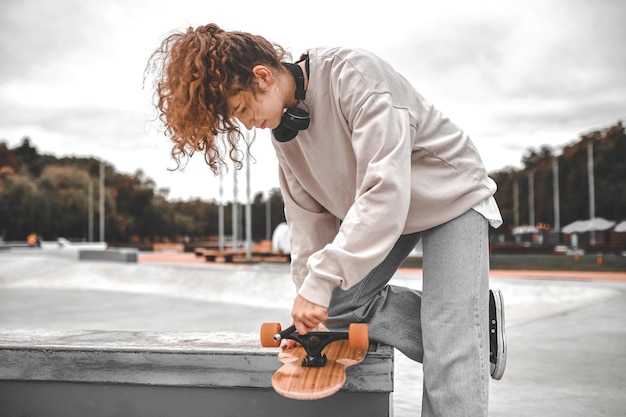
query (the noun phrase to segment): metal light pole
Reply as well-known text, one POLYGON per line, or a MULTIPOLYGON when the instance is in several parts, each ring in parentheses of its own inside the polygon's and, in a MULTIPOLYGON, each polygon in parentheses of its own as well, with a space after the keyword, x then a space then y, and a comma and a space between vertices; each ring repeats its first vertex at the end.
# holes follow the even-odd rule
POLYGON ((530 171, 528 175, 528 185, 529 189, 528 193, 529 215, 529 225, 534 227, 536 225, 535 216, 534 193, 534 172, 530 171))
POLYGON ((94 242, 94 203, 93 199, 94 197, 93 182, 90 176, 88 184, 88 242, 94 242))
POLYGON ((513 206, 514 226, 517 227, 520 225, 519 214, 519 180, 515 179, 513 183, 513 206))
POLYGON ((559 177, 559 169, 558 156, 553 156, 552 166, 553 172, 553 200, 554 222, 554 230, 557 234, 557 242, 561 241, 560 240, 558 235, 560 232, 560 200, 559 177))
POLYGON ((220 167, 219 178, 219 195, 218 218, 218 236, 219 234, 218 242, 219 250, 222 251, 224 250, 224 214, 223 191, 223 178, 222 167, 220 167))
MULTIPOLYGON (((595 198, 594 175, 593 148, 593 144, 592 141, 589 141, 588 146, 588 176, 589 198, 589 206, 590 218, 591 220, 595 219, 595 198)), ((591 230, 590 235, 590 242, 593 246, 596 242, 596 234, 594 230, 591 230)))
MULTIPOLYGON (((245 230, 246 240, 246 258, 249 263, 252 259, 252 255, 251 222, 251 199, 250 176, 250 156, 249 149, 246 149, 246 201, 245 214, 246 226, 245 230)), ((250 142, 249 137, 249 130, 246 134, 247 147, 249 147, 250 142)))
POLYGON ((267 240, 271 240, 272 236, 271 229, 271 190, 268 194, 266 201, 266 217, 266 238, 267 240))
POLYGON ((237 167, 234 163, 233 176, 233 196, 232 219, 232 247, 233 249, 238 247, 238 237, 239 233, 238 228, 239 219, 238 200, 238 192, 237 171, 237 167))
POLYGON ((103 162, 100 162, 100 185, 99 199, 100 207, 100 214, 99 221, 100 231, 99 229, 100 235, 99 233, 100 242, 105 242, 105 167, 103 162))

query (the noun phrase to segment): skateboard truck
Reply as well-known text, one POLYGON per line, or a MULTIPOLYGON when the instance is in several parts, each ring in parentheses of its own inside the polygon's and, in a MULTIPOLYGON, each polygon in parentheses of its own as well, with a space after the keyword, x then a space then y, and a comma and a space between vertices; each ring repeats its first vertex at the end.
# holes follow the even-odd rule
POLYGON ((303 360, 301 365, 304 367, 323 367, 327 364, 327 359, 326 355, 322 353, 323 349, 331 343, 338 340, 349 340, 349 333, 345 332, 319 332, 315 331, 309 332, 305 335, 300 335, 296 330, 294 324, 288 328, 274 335, 274 341, 278 342, 283 339, 290 339, 299 343, 305 350, 307 354, 303 360))

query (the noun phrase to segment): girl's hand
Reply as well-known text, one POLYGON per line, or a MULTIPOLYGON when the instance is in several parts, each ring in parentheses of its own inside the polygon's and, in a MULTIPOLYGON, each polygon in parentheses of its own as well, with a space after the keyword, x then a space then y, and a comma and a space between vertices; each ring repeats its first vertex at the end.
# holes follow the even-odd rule
POLYGON ((301 296, 299 295, 295 298, 292 310, 292 314, 293 322, 299 334, 304 335, 318 326, 322 322, 328 318, 328 312, 327 308, 310 302, 301 296))

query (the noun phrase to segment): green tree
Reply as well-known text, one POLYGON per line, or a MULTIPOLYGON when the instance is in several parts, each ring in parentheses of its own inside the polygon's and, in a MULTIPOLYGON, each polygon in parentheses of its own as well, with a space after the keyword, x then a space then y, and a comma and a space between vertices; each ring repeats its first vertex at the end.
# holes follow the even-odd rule
POLYGON ((88 215, 89 201, 88 185, 91 179, 87 171, 76 167, 68 166, 49 165, 44 168, 38 181, 39 189, 45 199, 45 205, 41 215, 43 222, 43 235, 49 236, 87 239, 88 235, 88 215))
MULTIPOLYGON (((593 156, 596 216, 618 221, 626 219, 626 165, 622 160, 626 152, 626 134, 622 124, 618 123, 606 129, 595 131, 582 136, 580 140, 565 147, 558 159, 560 210, 561 227, 574 221, 589 218, 588 145, 593 145, 593 156)), ((550 147, 544 146, 538 151, 534 149, 527 150, 522 159, 524 169, 507 168, 490 174, 499 186, 495 196, 501 210, 505 225, 503 229, 508 230, 515 225, 513 209, 513 184, 517 183, 519 191, 519 215, 521 224, 528 222, 528 205, 529 197, 528 176, 529 172, 534 172, 535 216, 536 221, 553 225, 555 216, 553 205, 554 195, 552 165, 555 157, 550 147)))
POLYGON ((35 181, 29 176, 16 174, 9 177, 4 180, 4 188, 0 196, 0 205, 2 212, 2 216, 0 216, 0 231, 5 240, 24 240, 28 234, 33 232, 38 233, 44 229, 44 223, 41 216, 45 206, 45 201, 35 181))

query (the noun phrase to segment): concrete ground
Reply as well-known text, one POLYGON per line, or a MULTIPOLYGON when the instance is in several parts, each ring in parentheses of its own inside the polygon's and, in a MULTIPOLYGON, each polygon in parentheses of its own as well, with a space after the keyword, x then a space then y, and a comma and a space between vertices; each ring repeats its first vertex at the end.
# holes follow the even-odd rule
MULTIPOLYGON (((581 281, 579 277, 570 280, 538 277, 533 272, 534 278, 492 277, 491 286, 503 288, 507 317, 506 333, 508 350, 508 359, 505 373, 501 381, 491 380, 489 417, 521 417, 626 416, 626 274, 622 274, 622 281, 615 280, 615 274, 606 281, 597 276, 593 281, 581 281), (539 301, 527 304, 526 300, 530 295, 539 301), (549 302, 560 297, 557 303, 549 302)), ((421 399, 421 366, 415 367, 411 361, 401 355, 396 356, 395 417, 419 416, 419 406, 421 399)))
MULTIPOLYGON (((115 330, 219 331, 256 332, 260 321, 289 321, 289 301, 293 290, 285 266, 224 267, 207 265, 189 257, 145 257, 134 265, 77 261, 72 256, 13 252, 0 254, 0 329, 28 329, 49 328, 115 330)), ((510 271, 492 271, 492 286, 503 289, 507 315, 508 362, 504 378, 491 384, 490 416, 623 416, 626 404, 626 273, 569 273, 510 271)), ((394 404, 395 417, 419 416, 421 393, 421 367, 398 354, 396 361, 394 404)), ((397 281, 420 286, 420 271, 401 271, 397 281)))
MULTIPOLYGON (((616 290, 616 295, 571 310, 509 328, 508 333, 509 359, 504 379, 491 383, 491 403, 490 416, 623 416, 626 412, 626 306, 626 287, 621 283, 609 285, 616 290)), ((587 283, 586 286, 594 286, 598 283, 587 283)))

